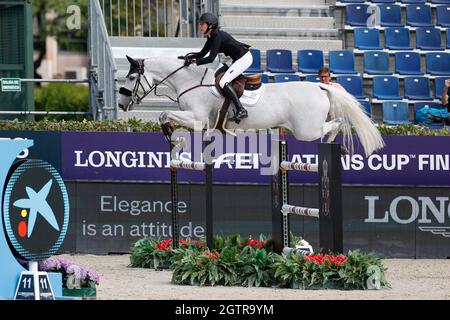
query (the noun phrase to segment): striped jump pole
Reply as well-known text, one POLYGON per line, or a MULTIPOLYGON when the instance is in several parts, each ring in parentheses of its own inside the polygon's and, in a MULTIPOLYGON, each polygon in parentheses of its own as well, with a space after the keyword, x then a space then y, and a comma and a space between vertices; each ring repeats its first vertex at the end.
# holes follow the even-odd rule
POLYGON ((298 163, 293 163, 288 161, 287 141, 280 141, 279 148, 280 171, 272 178, 273 211, 272 222, 272 235, 274 243, 274 251, 281 252, 285 247, 289 247, 289 234, 290 228, 289 215, 294 214, 311 217, 319 218, 319 236, 320 247, 326 251, 343 253, 342 215, 341 174, 341 164, 340 145, 335 143, 320 143, 318 150, 319 159, 318 164, 298 163), (289 204, 288 179, 288 171, 300 171, 318 173, 319 183, 319 208, 309 208, 297 206, 289 204))
MULTIPOLYGON (((212 173, 212 164, 201 162, 195 162, 187 160, 174 159, 170 161, 171 179, 171 189, 172 211, 172 234, 173 248, 177 248, 179 240, 178 213, 178 191, 177 170, 182 169, 198 171, 205 171, 205 198, 206 220, 206 229, 207 245, 211 250, 213 247, 213 199, 212 180, 213 182, 212 173)), ((211 143, 210 141, 206 141, 205 146, 211 143)))

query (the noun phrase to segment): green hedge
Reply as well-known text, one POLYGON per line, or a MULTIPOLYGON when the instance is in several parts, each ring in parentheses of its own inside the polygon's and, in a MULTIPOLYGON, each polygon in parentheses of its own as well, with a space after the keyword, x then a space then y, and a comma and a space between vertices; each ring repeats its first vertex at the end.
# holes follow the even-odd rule
MULTIPOLYGON (((82 121, 68 120, 62 120, 58 121, 45 119, 40 121, 0 120, 0 130, 38 131, 87 131, 118 132, 161 132, 160 123, 148 122, 132 118, 126 121, 124 120, 113 120, 95 121, 84 119, 82 121)), ((421 126, 413 125, 388 126, 381 123, 378 127, 382 135, 411 135, 434 136, 450 136, 450 129, 446 128, 439 130, 431 130, 421 126)))
MULTIPOLYGON (((81 112, 89 112, 89 87, 85 85, 77 85, 62 83, 52 83, 40 87, 36 87, 35 92, 35 107, 36 111, 58 111, 81 112)), ((63 119, 63 116, 55 116, 54 119, 63 119)), ((65 116, 66 120, 75 118, 70 116, 69 117, 65 116)), ((36 119, 41 120, 38 116, 36 119)))

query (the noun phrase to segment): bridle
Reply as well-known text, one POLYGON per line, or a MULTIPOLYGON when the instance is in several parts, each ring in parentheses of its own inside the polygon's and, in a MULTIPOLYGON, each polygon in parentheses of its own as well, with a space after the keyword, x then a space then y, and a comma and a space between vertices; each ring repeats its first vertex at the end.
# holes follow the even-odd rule
POLYGON ((202 84, 205 78, 209 68, 206 68, 202 78, 200 84, 190 88, 184 91, 178 95, 176 100, 169 96, 165 94, 158 94, 157 91, 158 86, 164 82, 173 75, 185 67, 184 65, 180 67, 173 71, 159 82, 155 82, 152 87, 145 74, 144 64, 143 60, 137 60, 138 65, 137 72, 138 74, 136 82, 132 91, 126 88, 122 87, 119 90, 119 94, 122 94, 126 96, 131 97, 131 99, 127 106, 124 107, 124 111, 130 110, 134 104, 140 104, 144 98, 148 96, 153 90, 155 95, 159 97, 163 96, 169 98, 170 100, 179 104, 179 101, 182 96, 190 91, 200 87, 210 87, 215 85, 213 84, 202 84), (150 89, 146 90, 142 82, 142 78, 150 89), (139 89, 142 89, 143 92, 140 96, 139 89))

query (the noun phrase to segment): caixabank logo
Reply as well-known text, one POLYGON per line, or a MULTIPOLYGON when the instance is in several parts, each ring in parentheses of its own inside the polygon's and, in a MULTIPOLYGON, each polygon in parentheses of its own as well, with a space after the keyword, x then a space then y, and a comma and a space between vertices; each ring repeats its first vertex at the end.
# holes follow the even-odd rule
POLYGON ((20 257, 24 259, 38 261, 43 260, 55 254, 60 247, 65 237, 69 222, 69 202, 67 190, 61 177, 54 167, 45 161, 29 159, 16 162, 10 169, 4 194, 3 209, 4 226, 11 249, 20 257))

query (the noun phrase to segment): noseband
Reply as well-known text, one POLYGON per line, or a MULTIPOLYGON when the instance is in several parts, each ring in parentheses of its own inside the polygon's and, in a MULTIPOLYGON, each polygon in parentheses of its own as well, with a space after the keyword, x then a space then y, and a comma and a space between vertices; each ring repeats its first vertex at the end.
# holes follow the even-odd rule
POLYGON ((127 106, 122 109, 125 111, 130 111, 134 104, 140 104, 144 98, 154 90, 159 83, 152 86, 145 75, 145 70, 143 60, 137 60, 138 65, 137 70, 138 75, 137 80, 134 87, 132 91, 122 86, 119 90, 119 94, 121 94, 131 98, 131 99, 127 106), (144 79, 147 85, 150 88, 147 92, 142 82, 142 78, 144 79), (139 89, 142 88, 143 94, 139 96, 139 89))

